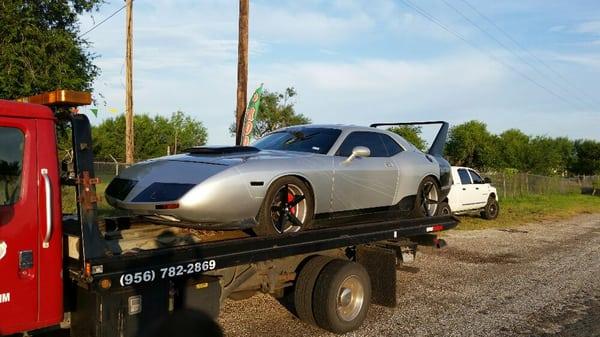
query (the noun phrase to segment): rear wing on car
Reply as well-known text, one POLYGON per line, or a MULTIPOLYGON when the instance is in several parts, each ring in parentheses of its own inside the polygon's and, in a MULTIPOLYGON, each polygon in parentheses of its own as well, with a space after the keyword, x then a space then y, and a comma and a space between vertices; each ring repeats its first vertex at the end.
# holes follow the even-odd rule
POLYGON ((370 125, 370 127, 391 126, 417 125, 423 125, 440 124, 441 126, 432 144, 427 153, 433 156, 443 156, 443 152, 447 137, 449 127, 449 123, 444 121, 426 121, 422 122, 407 122, 385 123, 375 123, 370 125))

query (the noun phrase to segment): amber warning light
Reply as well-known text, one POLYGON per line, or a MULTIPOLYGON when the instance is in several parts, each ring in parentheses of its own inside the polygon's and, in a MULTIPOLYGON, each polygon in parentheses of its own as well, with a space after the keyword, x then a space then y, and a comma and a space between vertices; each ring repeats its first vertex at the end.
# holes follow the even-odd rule
POLYGON ((17 101, 27 103, 41 104, 47 106, 59 106, 70 107, 86 105, 90 105, 92 101, 90 92, 84 92, 69 90, 58 89, 53 91, 47 92, 32 96, 15 99, 17 101))

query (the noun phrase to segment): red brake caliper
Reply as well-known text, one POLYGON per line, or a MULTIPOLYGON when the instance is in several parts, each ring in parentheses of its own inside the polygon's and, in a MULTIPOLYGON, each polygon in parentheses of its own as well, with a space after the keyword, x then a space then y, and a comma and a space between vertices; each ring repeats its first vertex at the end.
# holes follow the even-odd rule
MULTIPOLYGON (((295 195, 290 192, 288 192, 287 200, 289 204, 290 203, 294 200, 295 196, 295 195)), ((290 208, 290 213, 293 215, 295 215, 296 211, 296 206, 290 208)))

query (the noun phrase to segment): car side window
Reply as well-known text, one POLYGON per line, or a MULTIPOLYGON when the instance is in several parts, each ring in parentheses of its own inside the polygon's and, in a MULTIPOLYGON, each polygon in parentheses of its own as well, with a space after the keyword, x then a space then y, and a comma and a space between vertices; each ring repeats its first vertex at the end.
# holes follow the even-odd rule
POLYGON ((369 157, 389 157, 385 147, 381 138, 378 133, 372 132, 357 131, 349 134, 339 148, 336 153, 337 156, 341 156, 346 157, 350 156, 354 147, 359 146, 364 146, 369 148, 371 153, 369 157))
POLYGON ((474 171, 473 170, 469 170, 470 173, 474 184, 483 184, 484 182, 480 175, 474 171))
POLYGON ((22 168, 24 141, 24 133, 19 129, 11 127, 0 127, 0 144, 3 144, 0 148, 0 206, 6 206, 15 204, 19 200, 21 187, 22 173, 22 168))
POLYGON ((379 134, 387 150, 388 156, 393 156, 403 151, 402 147, 395 141, 389 136, 384 134, 379 134))
POLYGON ((471 180, 469 174, 466 169, 458 169, 458 173, 461 181, 461 184, 465 185, 467 184, 471 184, 471 180))

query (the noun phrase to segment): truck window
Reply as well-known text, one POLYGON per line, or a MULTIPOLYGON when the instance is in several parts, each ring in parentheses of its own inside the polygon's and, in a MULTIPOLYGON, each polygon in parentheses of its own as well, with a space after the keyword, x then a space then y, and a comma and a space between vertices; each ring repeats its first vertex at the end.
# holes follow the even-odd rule
POLYGON ((469 174, 466 169, 459 169, 458 172, 461 182, 461 184, 465 185, 467 184, 471 184, 471 180, 469 176, 469 174))
POLYGON ((24 135, 21 130, 11 127, 0 127, 0 144, 3 144, 0 148, 0 206, 12 205, 18 201, 20 196, 22 170, 22 166, 24 139, 24 135))
POLYGON ((469 170, 470 173, 474 184, 483 184, 484 182, 480 175, 476 172, 472 170, 469 170))

